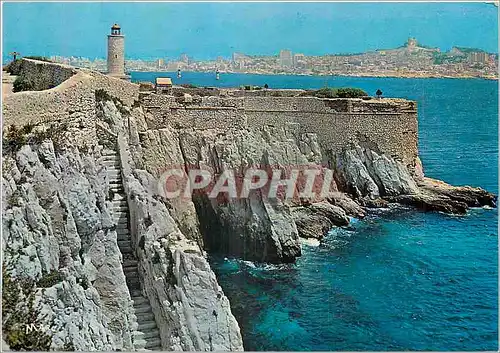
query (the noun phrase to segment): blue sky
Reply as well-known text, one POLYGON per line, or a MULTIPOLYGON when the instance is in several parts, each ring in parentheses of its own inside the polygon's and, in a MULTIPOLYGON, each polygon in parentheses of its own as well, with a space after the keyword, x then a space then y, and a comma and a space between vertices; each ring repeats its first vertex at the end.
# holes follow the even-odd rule
POLYGON ((196 59, 215 58, 219 56, 229 57, 232 52, 272 55, 285 48, 308 55, 319 55, 329 53, 359 52, 381 48, 397 47, 405 42, 409 36, 414 36, 421 43, 447 50, 454 45, 481 48, 491 52, 498 52, 498 8, 491 4, 473 3, 121 3, 3 3, 3 36, 4 54, 16 50, 25 55, 106 57, 106 36, 114 22, 119 22, 126 37, 126 58, 178 57, 183 51, 196 59))

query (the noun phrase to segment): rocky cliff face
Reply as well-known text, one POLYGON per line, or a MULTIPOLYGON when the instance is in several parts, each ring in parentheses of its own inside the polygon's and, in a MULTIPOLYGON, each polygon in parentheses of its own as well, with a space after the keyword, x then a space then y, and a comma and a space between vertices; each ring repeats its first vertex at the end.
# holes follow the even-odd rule
POLYGON ((136 220, 133 224, 138 258, 140 262, 139 270, 144 281, 144 288, 151 302, 160 331, 164 349, 179 351, 215 351, 227 350, 234 351, 243 350, 242 341, 237 322, 231 313, 229 302, 219 285, 206 259, 206 255, 196 242, 187 238, 180 230, 164 204, 155 199, 146 191, 157 181, 146 171, 137 171, 139 180, 131 175, 127 180, 132 218, 136 220))
POLYGON ((100 152, 82 153, 76 149, 59 154, 54 152, 54 146, 49 139, 38 146, 25 145, 11 155, 3 157, 3 247, 4 251, 3 324, 6 341, 12 349, 29 348, 39 350, 48 348, 56 350, 70 349, 97 350, 133 349, 131 324, 133 311, 121 264, 121 256, 106 201, 106 176, 101 166, 97 165, 95 156, 100 152), (26 333, 30 323, 36 323, 36 328, 30 333, 26 333))

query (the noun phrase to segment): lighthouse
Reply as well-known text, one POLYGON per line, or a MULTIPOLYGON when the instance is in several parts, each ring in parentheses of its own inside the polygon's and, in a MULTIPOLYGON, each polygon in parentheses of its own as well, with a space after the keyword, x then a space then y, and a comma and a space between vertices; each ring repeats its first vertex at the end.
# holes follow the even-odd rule
POLYGON ((125 73, 124 45, 125 36, 121 34, 121 27, 115 23, 111 28, 111 34, 108 35, 107 66, 107 74, 110 76, 125 79, 130 79, 125 73))

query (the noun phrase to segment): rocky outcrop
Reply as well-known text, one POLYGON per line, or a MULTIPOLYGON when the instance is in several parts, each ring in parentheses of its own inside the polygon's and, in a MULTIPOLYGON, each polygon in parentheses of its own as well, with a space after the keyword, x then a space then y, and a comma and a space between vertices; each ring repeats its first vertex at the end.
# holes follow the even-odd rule
POLYGON ((408 195, 400 195, 388 198, 389 201, 414 206, 425 211, 438 211, 453 214, 465 214, 470 207, 496 207, 497 196, 480 188, 474 188, 469 186, 461 187, 455 187, 438 180, 427 178, 423 178, 418 181, 419 189, 419 193, 408 195))
MULTIPOLYGON (((212 251, 238 256, 251 260, 275 262, 290 262, 300 255, 301 250, 297 231, 288 205, 275 198, 269 198, 261 191, 250 194, 248 198, 227 199, 209 198, 205 195, 196 195, 192 198, 196 205, 206 245, 212 251)), ((183 130, 179 133, 180 143, 186 167, 199 168, 210 168, 217 176, 227 170, 235 171, 236 178, 242 178, 247 167, 269 168, 278 168, 305 165, 309 163, 296 144, 292 130, 286 128, 264 128, 259 131, 230 130, 223 134, 219 131, 205 130, 207 131, 183 130)))
POLYGON ((455 187, 440 181, 423 177, 423 173, 419 173, 412 177, 406 168, 399 162, 384 155, 379 155, 375 152, 356 146, 334 157, 333 162, 335 169, 335 174, 339 187, 348 193, 361 204, 370 207, 385 207, 388 201, 413 206, 425 211, 438 211, 456 214, 463 214, 471 207, 496 206, 496 196, 480 188, 464 187, 455 187))
POLYGON ((218 283, 206 259, 205 254, 196 241, 188 239, 180 230, 170 215, 166 205, 147 192, 155 182, 154 178, 146 172, 137 170, 140 181, 133 176, 129 176, 126 187, 128 191, 131 216, 134 221, 131 230, 135 238, 140 273, 144 284, 144 289, 151 303, 160 332, 163 349, 179 351, 184 350, 189 351, 222 350, 237 351, 244 350, 238 324, 231 312, 229 302, 218 283))
POLYGON ((121 257, 106 201, 107 188, 105 175, 92 154, 84 154, 75 149, 56 155, 51 141, 47 140, 38 146, 25 145, 12 155, 4 156, 3 183, 3 247, 4 251, 3 324, 6 341, 12 349, 25 349, 84 350, 133 350, 131 336, 132 309, 130 298, 121 267, 121 257), (36 322, 36 328, 30 334, 26 334, 26 326, 36 322))
POLYGON ((313 203, 307 207, 302 206, 294 207, 292 213, 300 236, 304 238, 313 238, 320 239, 335 226, 347 226, 350 221, 344 210, 327 202, 313 203))
POLYGON ((418 192, 417 186, 411 175, 403 164, 383 154, 379 155, 374 151, 357 145, 334 156, 332 163, 335 171, 335 175, 339 186, 356 198, 367 197, 371 199, 386 196, 394 196, 404 194, 414 194, 418 192))

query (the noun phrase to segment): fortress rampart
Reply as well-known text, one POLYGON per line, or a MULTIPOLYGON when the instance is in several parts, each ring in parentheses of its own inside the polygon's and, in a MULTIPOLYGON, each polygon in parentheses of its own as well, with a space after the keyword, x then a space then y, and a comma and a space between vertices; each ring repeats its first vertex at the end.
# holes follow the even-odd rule
POLYGON ((18 74, 27 79, 34 85, 33 90, 46 90, 57 86, 77 73, 77 69, 71 66, 49 62, 29 59, 22 58, 18 68, 19 73, 18 74))
POLYGON ((288 124, 295 124, 297 133, 316 133, 323 148, 334 153, 338 152, 351 143, 368 144, 371 149, 384 153, 402 161, 406 165, 413 169, 418 153, 418 130, 416 102, 400 99, 322 99, 313 97, 283 96, 276 97, 266 96, 230 96, 184 97, 177 97, 153 94, 146 94, 141 99, 141 105, 149 113, 148 128, 156 129, 171 125, 177 128, 217 129, 227 129, 237 127, 243 128, 247 127, 256 128, 266 125, 281 126, 288 124))
POLYGON ((56 87, 42 91, 22 92, 6 96, 3 103, 4 126, 12 124, 21 125, 31 122, 61 119, 77 114, 95 114, 96 91, 102 90, 109 96, 119 99, 124 105, 131 106, 139 101, 146 113, 148 129, 159 129, 169 125, 176 128, 215 129, 226 130, 232 128, 257 128, 267 125, 278 126, 295 125, 294 129, 298 134, 307 133, 317 133, 319 142, 326 151, 338 152, 352 143, 365 144, 375 151, 383 153, 400 160, 413 171, 418 155, 418 127, 416 102, 400 99, 325 99, 298 96, 298 90, 278 90, 275 97, 272 90, 257 94, 235 90, 214 90, 211 96, 202 96, 180 95, 162 95, 151 93, 142 93, 139 98, 139 85, 88 70, 72 68, 56 64, 39 64, 40 62, 29 60, 26 65, 33 65, 27 72, 33 75, 41 73, 45 78, 53 74, 60 80, 65 77, 64 72, 72 75, 56 87))
POLYGON ((47 83, 44 87, 39 87, 37 91, 26 91, 8 95, 3 97, 3 126, 18 125, 24 125, 29 122, 34 123, 43 121, 63 119, 68 117, 76 112, 84 114, 94 114, 95 110, 96 91, 101 90, 111 96, 120 99, 125 105, 131 105, 138 100, 139 86, 119 79, 110 77, 91 70, 79 69, 65 65, 26 59, 22 59, 22 76, 30 80, 41 80, 47 83))

